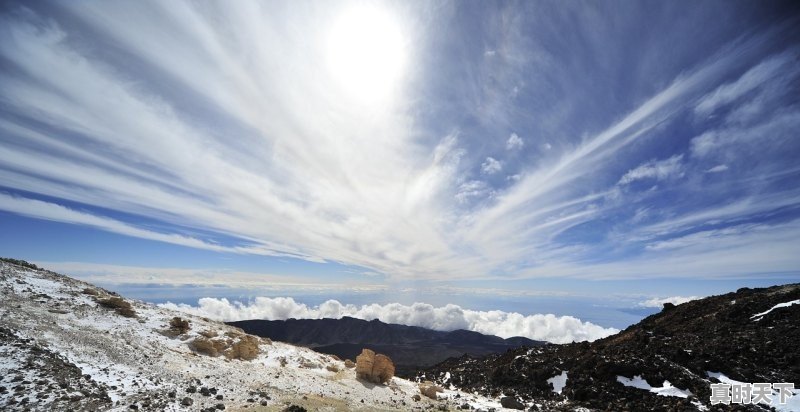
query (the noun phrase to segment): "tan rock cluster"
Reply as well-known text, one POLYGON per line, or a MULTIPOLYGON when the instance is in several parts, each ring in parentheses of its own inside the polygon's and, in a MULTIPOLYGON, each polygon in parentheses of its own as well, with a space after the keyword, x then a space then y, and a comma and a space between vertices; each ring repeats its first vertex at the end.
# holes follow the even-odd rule
POLYGON ((443 392, 443 389, 439 386, 429 381, 425 381, 419 384, 419 388, 421 393, 428 398, 436 400, 437 398, 437 393, 443 392))
POLYGON ((213 357, 223 355, 228 359, 253 360, 259 355, 261 351, 259 346, 260 342, 259 337, 243 334, 236 333, 228 335, 230 337, 208 338, 203 336, 199 336, 189 343, 190 348, 198 353, 213 357))
POLYGON ((371 382, 380 384, 389 382, 394 375, 395 369, 394 365, 390 358, 381 354, 377 354, 373 351, 368 349, 363 349, 361 354, 356 357, 356 374, 358 378, 371 382))

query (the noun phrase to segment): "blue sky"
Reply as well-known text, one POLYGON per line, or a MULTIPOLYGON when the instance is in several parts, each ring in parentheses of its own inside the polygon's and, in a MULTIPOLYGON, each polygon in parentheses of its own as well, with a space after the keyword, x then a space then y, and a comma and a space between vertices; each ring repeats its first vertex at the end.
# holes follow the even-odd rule
MULTIPOLYGON (((798 13, 792 2, 709 1, 639 2, 219 2, 5 2, 0 11, 0 244, 2 255, 28 259, 94 281, 128 287, 147 299, 149 286, 221 285, 247 291, 326 290, 339 297, 367 290, 381 304, 405 293, 480 296, 561 296, 637 298, 705 295, 754 286, 800 281, 800 51, 798 13)), ((534 311, 520 301, 502 310, 534 311)))

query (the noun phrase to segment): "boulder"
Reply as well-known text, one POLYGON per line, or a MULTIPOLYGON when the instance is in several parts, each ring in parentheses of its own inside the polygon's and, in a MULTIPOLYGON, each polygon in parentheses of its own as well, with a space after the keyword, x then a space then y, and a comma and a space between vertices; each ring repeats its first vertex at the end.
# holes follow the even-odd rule
POLYGON ((395 369, 394 365, 390 358, 381 354, 376 354, 371 350, 367 349, 363 349, 361 354, 356 357, 356 372, 357 378, 371 382, 380 384, 389 382, 394 375, 395 369))
POLYGON ((505 396, 500 399, 501 406, 508 409, 523 410, 525 409, 525 405, 518 400, 514 397, 505 396))
POLYGON ((346 359, 344 363, 346 368, 353 368, 356 366, 354 362, 349 359, 346 359))
POLYGON ((437 393, 443 392, 443 389, 439 386, 429 381, 425 381, 419 384, 419 389, 422 395, 435 400, 437 399, 437 393))

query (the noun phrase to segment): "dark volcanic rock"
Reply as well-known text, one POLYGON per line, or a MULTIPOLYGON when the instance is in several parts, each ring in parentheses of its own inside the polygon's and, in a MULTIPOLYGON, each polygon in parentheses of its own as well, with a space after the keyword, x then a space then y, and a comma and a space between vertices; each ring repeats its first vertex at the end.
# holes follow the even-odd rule
POLYGON ((106 385, 84 377, 80 368, 61 355, 46 348, 41 347, 30 339, 19 337, 15 330, 0 326, 0 359, 10 358, 12 352, 16 362, 24 364, 27 371, 36 371, 37 378, 35 383, 18 374, 14 375, 0 376, 0 383, 3 389, 0 393, 15 393, 28 394, 33 392, 35 386, 43 387, 48 386, 54 399, 52 402, 47 401, 47 397, 32 395, 16 400, 5 395, 6 403, 0 402, 0 410, 15 409, 8 406, 15 404, 26 405, 25 409, 34 410, 99 410, 109 408, 112 404, 106 385))
MULTIPOLYGON (((601 410, 646 410, 661 411, 698 409, 689 399, 657 395, 648 391, 622 385, 616 378, 640 376, 654 387, 661 387, 666 379, 675 387, 692 392, 692 401, 698 401, 712 410, 722 410, 719 405, 712 407, 709 403, 711 381, 706 372, 720 372, 733 379, 744 382, 792 382, 800 388, 800 352, 796 350, 800 337, 800 305, 778 308, 760 318, 754 315, 764 312, 778 304, 800 299, 800 283, 761 289, 742 289, 736 292, 668 307, 617 334, 598 341, 517 349, 479 359, 468 356, 448 360, 419 374, 419 379, 442 380, 447 371, 451 374, 450 383, 467 391, 476 391, 493 396, 504 395, 545 404, 545 409, 553 409, 566 398, 576 405, 601 410), (555 394, 547 380, 562 372, 569 372, 566 385, 561 394, 555 394)), ((742 405, 739 410, 764 410, 757 406, 742 405)))
POLYGON ((523 410, 526 406, 523 404, 515 398, 513 397, 502 397, 500 400, 501 406, 505 408, 519 410, 523 410))

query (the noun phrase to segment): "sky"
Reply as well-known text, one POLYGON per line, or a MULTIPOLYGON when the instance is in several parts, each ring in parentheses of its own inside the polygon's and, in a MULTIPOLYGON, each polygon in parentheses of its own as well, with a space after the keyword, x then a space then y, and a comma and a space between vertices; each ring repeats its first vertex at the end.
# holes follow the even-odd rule
POLYGON ((800 12, 793 2, 714 1, 630 2, 531 1, 516 2, 372 1, 89 1, 4 2, 0 8, 0 255, 23 259, 148 300, 224 317, 347 314, 424 324, 396 313, 427 313, 453 320, 447 304, 461 311, 456 321, 434 325, 509 334, 511 329, 565 321, 550 335, 527 334, 557 341, 588 339, 631 324, 663 304, 751 287, 800 282, 800 12), (345 308, 329 312, 331 299, 345 308), (531 317, 552 312, 556 320, 531 317), (295 309, 276 313, 274 304, 295 309), (365 314, 366 304, 382 308, 365 314), (576 333, 566 318, 578 320, 576 333))

